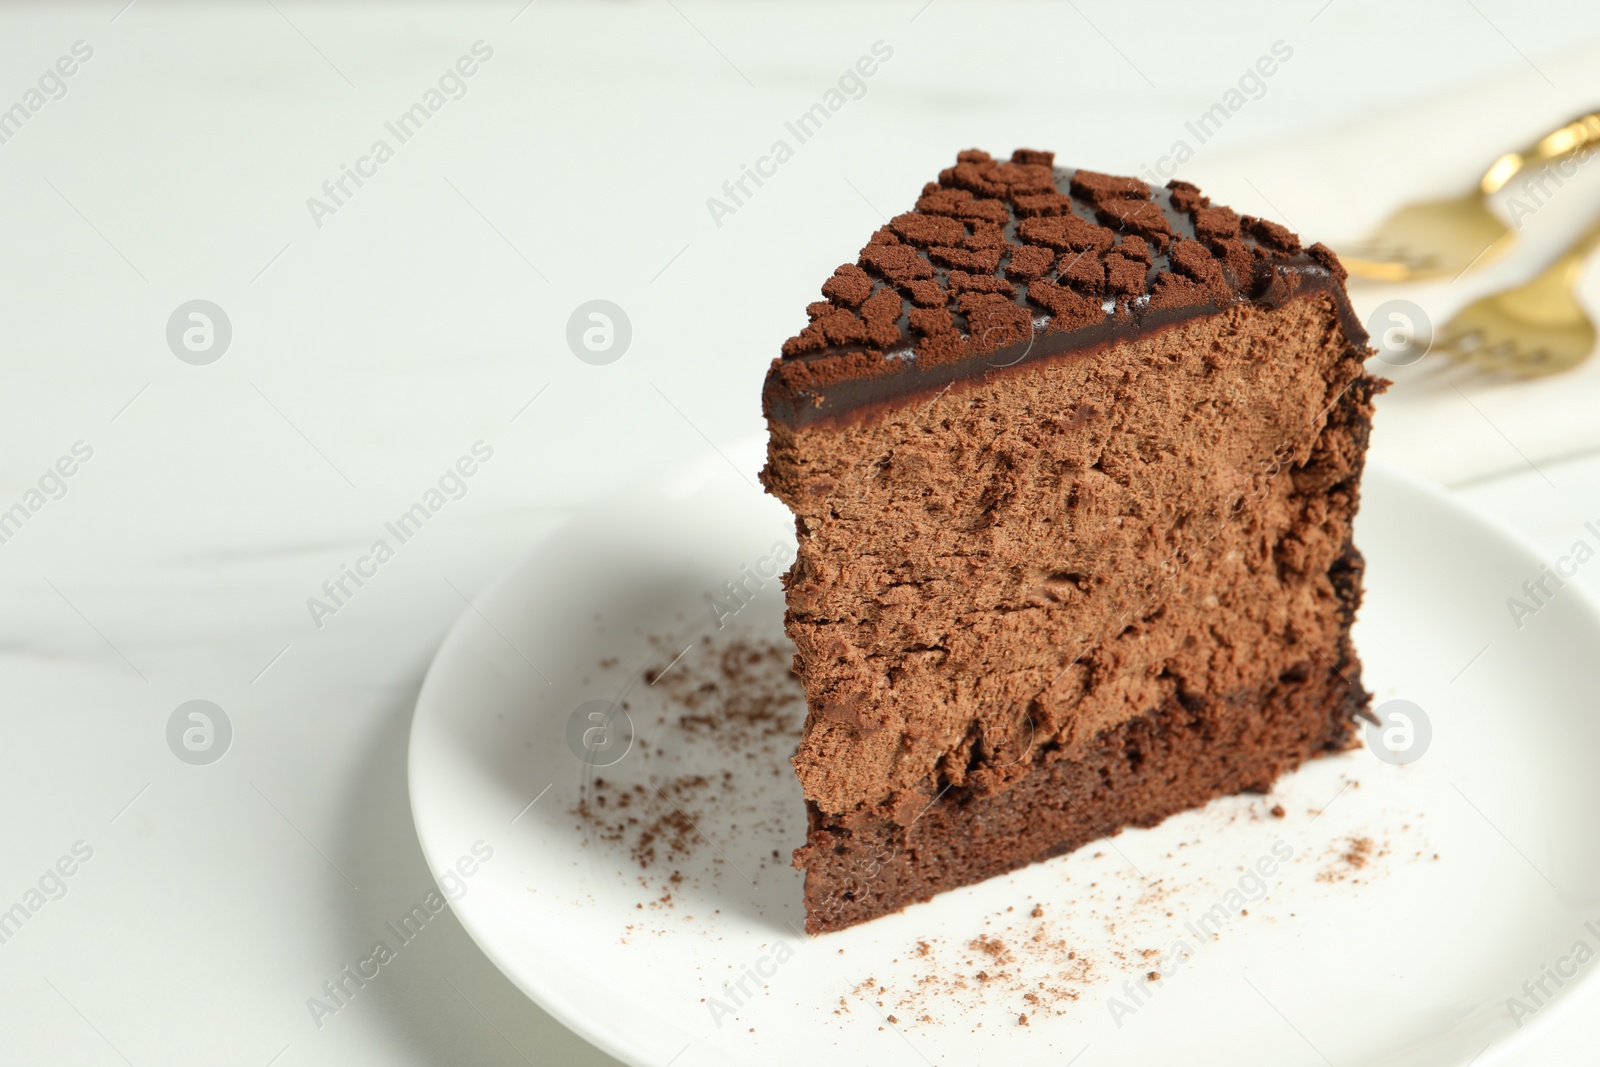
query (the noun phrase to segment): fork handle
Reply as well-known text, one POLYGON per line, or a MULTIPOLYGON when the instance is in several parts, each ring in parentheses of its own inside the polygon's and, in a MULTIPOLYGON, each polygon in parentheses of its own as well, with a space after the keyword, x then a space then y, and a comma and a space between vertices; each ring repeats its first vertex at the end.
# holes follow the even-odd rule
POLYGON ((1481 193, 1491 195, 1499 191, 1530 164, 1550 162, 1567 157, 1600 144, 1600 112, 1589 112, 1572 120, 1519 151, 1504 154, 1486 171, 1480 182, 1481 193))

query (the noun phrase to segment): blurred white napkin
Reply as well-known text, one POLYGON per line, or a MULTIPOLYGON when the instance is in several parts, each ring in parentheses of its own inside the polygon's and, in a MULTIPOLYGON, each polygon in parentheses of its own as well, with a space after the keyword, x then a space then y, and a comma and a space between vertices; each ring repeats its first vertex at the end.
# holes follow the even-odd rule
MULTIPOLYGON (((1600 48, 1590 47, 1535 67, 1526 64, 1486 83, 1402 110, 1379 113, 1344 127, 1193 161, 1185 173, 1221 202, 1283 219, 1308 239, 1333 244, 1357 236, 1402 203, 1466 191, 1502 152, 1522 147, 1577 115, 1600 108, 1600 48)), ((1372 368, 1397 383, 1379 402, 1372 455, 1448 484, 1460 484, 1547 465, 1564 458, 1600 451, 1600 355, 1567 374, 1529 381, 1509 381, 1476 374, 1437 353, 1411 367, 1394 368, 1375 361, 1372 368)), ((1364 322, 1387 300, 1414 301, 1437 328, 1472 299, 1529 278, 1551 260, 1600 210, 1600 155, 1560 186, 1547 176, 1542 190, 1534 183, 1538 175, 1518 176, 1502 196, 1517 196, 1518 242, 1505 258, 1454 281, 1390 285, 1352 282, 1351 297, 1364 322)), ((1600 312, 1600 268, 1591 267, 1585 277, 1582 296, 1591 313, 1600 312)))

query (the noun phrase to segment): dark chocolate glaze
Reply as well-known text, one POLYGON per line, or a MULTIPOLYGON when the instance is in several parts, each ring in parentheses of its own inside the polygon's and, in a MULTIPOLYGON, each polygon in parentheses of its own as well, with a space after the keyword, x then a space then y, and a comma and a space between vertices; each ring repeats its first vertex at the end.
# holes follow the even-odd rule
MULTIPOLYGON (((1246 303, 1273 309, 1292 299, 1329 297, 1348 344, 1361 348, 1369 340, 1345 293, 1345 274, 1334 255, 1320 244, 1303 250, 1293 233, 1245 216, 1230 257, 1220 241, 1199 236, 1199 212, 1217 210, 1192 186, 1174 182, 1168 188, 1149 191, 1171 230, 1170 238, 1144 231, 1150 258, 1143 295, 1097 293, 1102 311, 1099 321, 1064 325, 1027 293, 1028 284, 1016 281, 1013 301, 1031 320, 1030 336, 997 347, 982 345, 952 295, 949 317, 960 334, 960 354, 925 360, 911 321, 912 302, 902 296, 897 341, 878 348, 869 343, 818 344, 812 329, 786 345, 784 358, 773 362, 762 395, 767 419, 790 427, 847 424, 877 409, 924 400, 958 383, 986 380, 1049 360, 1089 357, 1115 344, 1150 335, 1246 303), (1181 241, 1197 241, 1209 248, 1226 284, 1211 284, 1203 299, 1155 300, 1163 275, 1184 273, 1172 256, 1181 241)), ((1118 243, 1098 254, 1117 254, 1122 238, 1138 234, 1103 211, 1107 203, 1072 193, 1075 171, 1056 168, 1051 172, 1056 191, 1072 199, 1067 212, 1089 222, 1099 221, 1116 235, 1118 243)), ((1007 204, 1006 251, 994 275, 1005 276, 1012 254, 1023 247, 1015 196, 981 197, 1007 204)), ((864 256, 861 265, 872 276, 872 295, 898 288, 869 267, 864 256)), ((928 258, 937 285, 950 290, 952 269, 928 258)), ((838 309, 816 304, 828 315, 848 314, 849 304, 833 299, 838 309)), ((951 169, 941 175, 940 188, 960 187, 951 169)), ((1122 204, 1138 204, 1140 197, 1123 198, 1122 204)), ((899 216, 883 233, 910 216, 899 216)), ((1225 218, 1239 220, 1223 207, 1225 218)))

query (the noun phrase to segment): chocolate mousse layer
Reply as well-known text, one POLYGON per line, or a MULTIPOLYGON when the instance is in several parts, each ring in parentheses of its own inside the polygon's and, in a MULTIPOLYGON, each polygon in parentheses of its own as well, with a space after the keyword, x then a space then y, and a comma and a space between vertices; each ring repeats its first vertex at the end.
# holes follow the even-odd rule
POLYGON ((809 930, 835 929, 1242 789, 1261 789, 1308 757, 1346 747, 1368 700, 1348 634, 1360 596, 1361 559, 1350 540, 1377 381, 1363 372, 1366 338, 1350 311, 1337 259, 1274 223, 1232 213, 1181 182, 1157 191, 1134 179, 1053 169, 1048 153, 1018 151, 1008 163, 969 151, 826 282, 805 328, 773 363, 763 396, 771 434, 764 484, 795 512, 800 552, 786 580, 788 628, 809 709, 795 765, 810 811, 810 834, 794 860, 805 872, 809 930))

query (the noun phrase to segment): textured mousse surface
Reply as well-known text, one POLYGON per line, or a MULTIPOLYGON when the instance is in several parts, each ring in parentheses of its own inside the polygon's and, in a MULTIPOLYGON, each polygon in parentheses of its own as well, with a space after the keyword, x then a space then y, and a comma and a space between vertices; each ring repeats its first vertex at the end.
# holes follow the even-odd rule
POLYGON ((1307 757, 1346 746, 1367 700, 1347 633, 1360 597, 1360 558, 1349 540, 1377 381, 1363 374, 1365 337, 1349 312, 1336 259, 1276 225, 1233 215, 1182 183, 1154 192, 1135 180, 1051 169, 1045 153, 1020 152, 1007 164, 970 152, 823 287, 827 297, 769 374, 765 398, 771 436, 765 484, 795 512, 800 552, 786 581, 789 631, 809 711, 795 766, 810 808, 810 835, 795 860, 805 871, 809 929, 835 929, 1082 844, 1128 824, 1145 825, 1229 791, 1260 789, 1307 757))

